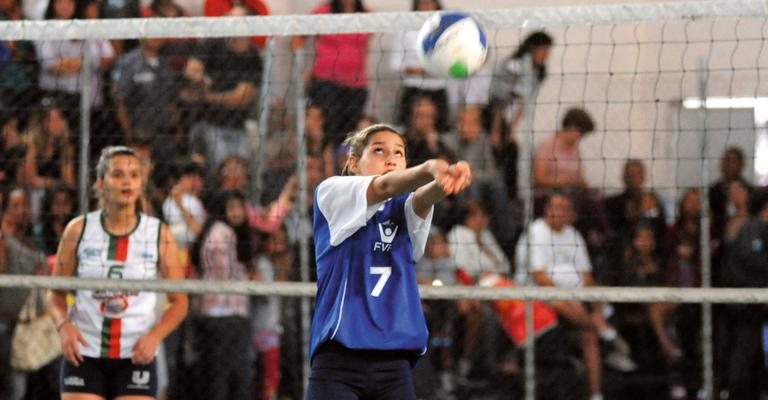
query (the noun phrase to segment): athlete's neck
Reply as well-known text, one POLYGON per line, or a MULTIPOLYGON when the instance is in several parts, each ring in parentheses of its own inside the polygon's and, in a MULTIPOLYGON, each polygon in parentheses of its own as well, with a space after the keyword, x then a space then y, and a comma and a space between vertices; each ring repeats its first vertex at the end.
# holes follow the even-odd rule
POLYGON ((138 218, 135 207, 105 206, 103 210, 104 218, 104 226, 111 234, 118 235, 123 235, 131 232, 135 228, 138 218))

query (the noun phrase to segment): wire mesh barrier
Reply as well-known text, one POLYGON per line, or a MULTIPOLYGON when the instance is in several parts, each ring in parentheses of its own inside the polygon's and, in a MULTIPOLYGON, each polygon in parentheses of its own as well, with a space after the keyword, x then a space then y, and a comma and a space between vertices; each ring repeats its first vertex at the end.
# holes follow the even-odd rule
MULTIPOLYGON (((756 399, 766 395, 768 271, 768 194, 768 105, 765 74, 766 10, 762 0, 730 0, 564 7, 470 10, 487 31, 488 59, 482 70, 467 79, 447 80, 427 75, 417 56, 417 31, 441 2, 414 1, 413 11, 377 12, 375 4, 348 13, 336 2, 312 4, 311 15, 270 15, 259 0, 220 10, 205 7, 205 18, 170 1, 154 1, 150 7, 115 14, 108 3, 52 0, 43 20, 26 19, 18 3, 0 7, 0 67, 2 230, 0 253, 0 398, 57 399, 60 385, 71 390, 79 381, 59 378, 58 359, 32 371, 10 361, 23 355, 10 344, 15 328, 29 323, 30 288, 56 289, 75 324, 93 316, 103 329, 84 339, 108 358, 127 350, 119 347, 121 312, 145 292, 172 293, 150 313, 163 321, 174 304, 174 293, 190 293, 189 313, 158 350, 157 381, 136 373, 131 384, 150 387, 161 398, 304 398, 309 373, 310 325, 316 292, 315 241, 336 233, 316 230, 329 218, 314 197, 321 181, 342 173, 348 160, 347 133, 383 121, 402 132, 409 167, 429 160, 468 161, 474 177, 470 188, 436 203, 423 257, 415 262, 429 338, 428 350, 412 372, 419 399, 553 398, 756 399), (116 160, 98 164, 103 147, 129 145, 141 165, 124 167, 144 189, 117 185, 116 160), (185 280, 169 279, 167 231, 175 240, 185 280), (143 214, 126 230, 112 212, 136 200, 143 214)), ((401 221, 381 221, 372 251, 387 252, 401 221)), ((376 270, 371 278, 376 298, 387 288, 388 270, 376 270)), ((54 329, 70 332, 53 311, 54 329)))

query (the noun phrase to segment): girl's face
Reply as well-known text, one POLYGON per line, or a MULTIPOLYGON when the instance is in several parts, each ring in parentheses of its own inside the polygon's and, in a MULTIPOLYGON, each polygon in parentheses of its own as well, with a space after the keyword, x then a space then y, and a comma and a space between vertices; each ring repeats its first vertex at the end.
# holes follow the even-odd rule
POLYGON ((58 108, 53 108, 48 111, 45 119, 45 123, 44 130, 52 137, 59 137, 63 136, 66 132, 68 128, 68 124, 62 112, 58 108))
POLYGON ((415 11, 433 11, 438 10, 438 6, 436 1, 434 0, 421 0, 417 2, 417 10, 415 11))
POLYGON ((550 51, 550 46, 539 46, 532 49, 530 55, 531 53, 531 57, 532 63, 536 66, 545 66, 546 63, 549 57, 550 51))
POLYGON ((230 225, 235 227, 240 226, 245 222, 245 209, 243 204, 241 200, 237 198, 231 198, 227 200, 226 209, 226 214, 225 216, 227 221, 230 225))
POLYGON ((439 259, 448 257, 450 255, 445 237, 440 233, 430 236, 427 246, 426 253, 427 257, 431 259, 439 259))
POLYGON ((122 207, 127 206, 134 205, 141 195, 142 183, 142 169, 140 160, 136 157, 131 155, 117 155, 111 159, 110 165, 104 177, 97 182, 101 189, 106 203, 111 203, 122 207))
POLYGON ((684 218, 697 218, 700 214, 701 208, 699 194, 697 191, 689 191, 683 196, 685 196, 681 204, 681 208, 680 213, 684 218))
POLYGON ((406 168, 405 147, 405 143, 400 135, 391 131, 382 131, 370 135, 361 156, 358 158, 354 156, 350 156, 349 161, 350 169, 354 174, 363 176, 378 175, 382 175, 395 170, 403 170, 406 168))
POLYGON ((75 9, 75 0, 54 0, 54 12, 56 19, 70 19, 74 17, 75 9))
POLYGON ((53 195, 53 199, 51 205, 51 213, 53 217, 66 217, 70 215, 72 211, 72 202, 70 196, 64 191, 58 191, 53 195))
POLYGON ((636 233, 633 240, 633 245, 637 252, 641 254, 649 254, 653 252, 655 248, 655 238, 652 231, 648 229, 639 229, 636 233))
POLYGON ((236 159, 230 159, 224 166, 221 171, 221 185, 223 189, 232 190, 240 190, 245 188, 247 181, 247 173, 246 166, 236 159))

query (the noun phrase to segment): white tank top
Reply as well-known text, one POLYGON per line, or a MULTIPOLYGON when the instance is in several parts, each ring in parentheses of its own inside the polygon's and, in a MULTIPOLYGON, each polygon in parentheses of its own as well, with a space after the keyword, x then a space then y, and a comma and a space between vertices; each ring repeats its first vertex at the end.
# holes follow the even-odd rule
MULTIPOLYGON (((149 292, 99 290, 77 290, 75 297, 75 301, 69 315, 70 320, 78 327, 87 342, 82 351, 83 356, 99 358, 131 358, 132 349, 137 340, 151 329, 156 319, 157 294, 149 292)), ((77 276, 87 278, 132 279, 156 279, 158 275, 159 257, 159 243, 161 223, 158 219, 139 213, 135 229, 123 236, 114 236, 104 228, 103 212, 99 210, 87 214, 76 252, 77 262, 77 276)))

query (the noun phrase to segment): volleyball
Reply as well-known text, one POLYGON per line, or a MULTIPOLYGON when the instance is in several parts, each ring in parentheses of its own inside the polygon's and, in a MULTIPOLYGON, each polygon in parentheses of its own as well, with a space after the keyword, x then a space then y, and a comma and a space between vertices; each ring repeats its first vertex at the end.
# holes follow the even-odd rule
POLYGON ((423 25, 418 34, 418 54, 424 69, 434 76, 446 78, 465 78, 472 75, 480 69, 485 61, 487 53, 487 38, 484 30, 478 21, 468 14, 460 12, 444 12, 429 18, 423 25))

